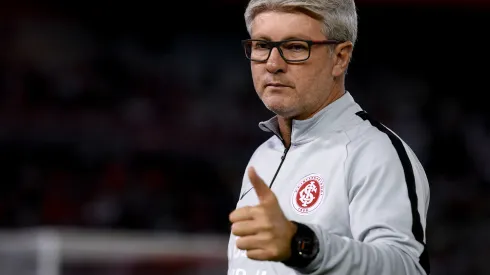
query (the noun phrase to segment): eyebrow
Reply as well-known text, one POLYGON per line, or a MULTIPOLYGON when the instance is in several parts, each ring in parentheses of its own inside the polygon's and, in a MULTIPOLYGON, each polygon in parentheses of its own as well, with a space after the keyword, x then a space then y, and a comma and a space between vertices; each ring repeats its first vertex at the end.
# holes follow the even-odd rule
MULTIPOLYGON (((290 35, 280 40, 297 40, 295 39, 304 40, 315 40, 308 37, 307 37, 303 35, 290 35)), ((257 39, 261 40, 272 41, 272 39, 268 36, 259 36, 256 38, 251 38, 253 39, 257 39)))

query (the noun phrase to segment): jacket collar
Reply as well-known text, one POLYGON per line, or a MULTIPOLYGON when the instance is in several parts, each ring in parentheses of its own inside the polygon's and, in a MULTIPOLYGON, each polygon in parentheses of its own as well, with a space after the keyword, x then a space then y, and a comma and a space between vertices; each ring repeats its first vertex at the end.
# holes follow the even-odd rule
MULTIPOLYGON (((291 145, 297 145, 308 142, 319 137, 321 135, 329 132, 342 130, 343 125, 342 121, 350 114, 354 114, 356 111, 350 109, 362 110, 354 100, 350 93, 346 91, 344 95, 321 110, 312 117, 305 120, 293 120, 292 122, 291 145)), ((281 135, 280 134, 277 115, 270 119, 259 123, 259 128, 264 131, 273 133, 282 141, 281 135)))

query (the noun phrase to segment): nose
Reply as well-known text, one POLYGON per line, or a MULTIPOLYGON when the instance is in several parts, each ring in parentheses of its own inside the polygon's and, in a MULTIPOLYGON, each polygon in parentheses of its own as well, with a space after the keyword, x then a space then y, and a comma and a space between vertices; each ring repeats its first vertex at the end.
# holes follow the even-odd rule
POLYGON ((281 72, 285 73, 287 68, 287 64, 286 62, 282 57, 278 49, 274 47, 271 51, 269 58, 267 61, 266 66, 267 71, 274 74, 281 72))

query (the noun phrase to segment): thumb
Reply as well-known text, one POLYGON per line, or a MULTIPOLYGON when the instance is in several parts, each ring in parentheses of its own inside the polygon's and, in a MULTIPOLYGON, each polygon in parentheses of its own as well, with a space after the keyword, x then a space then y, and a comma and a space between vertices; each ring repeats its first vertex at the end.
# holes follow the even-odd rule
POLYGON ((251 166, 248 170, 248 175, 251 183, 254 188, 256 193, 258 197, 261 202, 269 198, 274 195, 272 191, 270 189, 265 183, 259 176, 256 172, 256 170, 252 167, 251 166))

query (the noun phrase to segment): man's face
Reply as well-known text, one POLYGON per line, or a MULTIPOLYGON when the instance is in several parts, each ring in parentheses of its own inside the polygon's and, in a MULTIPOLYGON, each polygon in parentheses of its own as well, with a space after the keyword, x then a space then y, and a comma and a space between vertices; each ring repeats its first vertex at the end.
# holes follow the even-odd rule
MULTIPOLYGON (((251 68, 254 85, 259 96, 268 109, 283 117, 300 119, 312 112, 316 112, 316 108, 320 108, 322 103, 326 101, 334 83, 332 73, 333 62, 328 47, 324 45, 312 45, 310 59, 300 63, 287 63, 280 55, 277 48, 273 49, 267 62, 251 62, 251 68)), ((302 13, 264 12, 257 15, 252 23, 252 29, 251 38, 277 41, 295 38, 299 39, 320 41, 326 39, 325 35, 321 33, 322 23, 302 13)))

